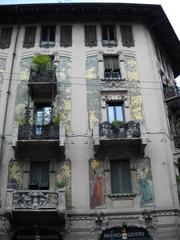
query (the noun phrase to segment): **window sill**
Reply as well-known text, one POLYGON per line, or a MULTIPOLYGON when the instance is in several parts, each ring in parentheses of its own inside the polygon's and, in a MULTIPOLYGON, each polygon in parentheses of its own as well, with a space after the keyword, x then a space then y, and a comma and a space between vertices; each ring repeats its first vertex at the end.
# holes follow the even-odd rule
POLYGON ((101 81, 126 81, 126 79, 122 78, 124 79, 120 78, 102 78, 101 81))
POLYGON ((133 200, 135 198, 136 194, 134 193, 126 193, 122 194, 111 194, 107 196, 113 200, 133 200))

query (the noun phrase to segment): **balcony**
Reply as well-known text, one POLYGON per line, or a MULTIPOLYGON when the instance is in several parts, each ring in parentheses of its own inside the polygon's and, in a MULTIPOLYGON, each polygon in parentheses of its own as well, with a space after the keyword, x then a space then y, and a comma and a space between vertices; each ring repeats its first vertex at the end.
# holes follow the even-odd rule
POLYGON ((35 99, 39 98, 46 99, 50 99, 50 100, 54 97, 55 97, 57 89, 57 83, 56 74, 54 66, 49 67, 51 68, 45 69, 41 69, 31 68, 30 73, 30 75, 28 85, 29 90, 32 98, 35 99))
POLYGON ((13 147, 15 151, 15 158, 23 160, 24 159, 28 157, 30 158, 39 156, 44 157, 51 157, 51 159, 54 159, 59 158, 59 154, 63 153, 64 148, 65 136, 65 126, 63 123, 57 124, 50 122, 49 124, 40 126, 34 125, 32 125, 28 123, 22 124, 24 125, 15 125, 13 129, 13 147))
POLYGON ((104 149, 111 148, 115 148, 122 147, 121 151, 126 149, 126 146, 129 150, 131 149, 135 149, 141 153, 144 148, 146 144, 146 136, 145 132, 144 125, 143 123, 135 122, 136 121, 123 122, 118 125, 114 126, 113 127, 113 123, 110 123, 106 121, 98 124, 94 124, 93 131, 93 137, 95 145, 95 148, 106 148, 104 149))
POLYGON ((172 108, 170 109, 175 110, 180 107, 180 88, 179 88, 176 86, 170 86, 164 85, 163 87, 164 97, 167 104, 169 108, 172 108))
POLYGON ((65 192, 62 188, 57 191, 37 190, 16 190, 8 189, 6 196, 6 204, 5 208, 6 214, 9 218, 13 218, 16 219, 16 223, 35 223, 33 222, 40 223, 46 223, 60 219, 64 221, 66 208, 65 201, 65 192))

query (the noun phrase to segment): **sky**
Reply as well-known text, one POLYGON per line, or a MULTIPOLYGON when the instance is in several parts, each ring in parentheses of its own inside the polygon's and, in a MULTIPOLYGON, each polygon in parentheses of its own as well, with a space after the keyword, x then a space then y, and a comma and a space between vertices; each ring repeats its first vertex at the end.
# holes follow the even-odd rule
MULTIPOLYGON (((80 0, 0 0, 0 5, 5 4, 12 4, 31 3, 57 3, 84 2, 107 2, 114 3, 112 2, 129 3, 136 3, 155 4, 161 4, 171 24, 179 39, 180 39, 180 0, 90 0, 86 1, 80 0)), ((179 86, 180 86, 180 75, 176 80, 179 86)))

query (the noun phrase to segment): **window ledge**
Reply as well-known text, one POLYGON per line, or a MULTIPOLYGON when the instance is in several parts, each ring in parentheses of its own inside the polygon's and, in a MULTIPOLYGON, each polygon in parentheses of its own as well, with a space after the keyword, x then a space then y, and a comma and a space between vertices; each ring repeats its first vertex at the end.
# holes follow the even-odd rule
POLYGON ((122 78, 102 78, 101 81, 126 81, 126 79, 122 78))
POLYGON ((113 200, 118 200, 116 199, 125 200, 130 200, 135 199, 133 198, 137 195, 134 193, 126 193, 122 194, 111 194, 107 196, 113 200))

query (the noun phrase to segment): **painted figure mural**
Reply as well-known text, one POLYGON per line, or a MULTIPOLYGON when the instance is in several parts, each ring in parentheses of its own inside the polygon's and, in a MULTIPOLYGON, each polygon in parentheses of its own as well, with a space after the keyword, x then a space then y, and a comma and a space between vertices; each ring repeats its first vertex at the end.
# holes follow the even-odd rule
POLYGON ((8 184, 7 188, 16 189, 22 189, 23 187, 23 162, 21 161, 17 161, 12 159, 12 161, 11 159, 9 163, 8 176, 8 184))
POLYGON ((104 203, 104 185, 103 162, 100 160, 99 160, 94 159, 90 160, 90 207, 93 208, 99 207, 103 205, 104 203))
POLYGON ((147 157, 142 159, 138 162, 138 167, 137 172, 138 182, 139 184, 141 197, 140 202, 141 205, 145 205, 150 204, 154 202, 154 194, 153 187, 152 174, 151 170, 150 159, 147 157))

